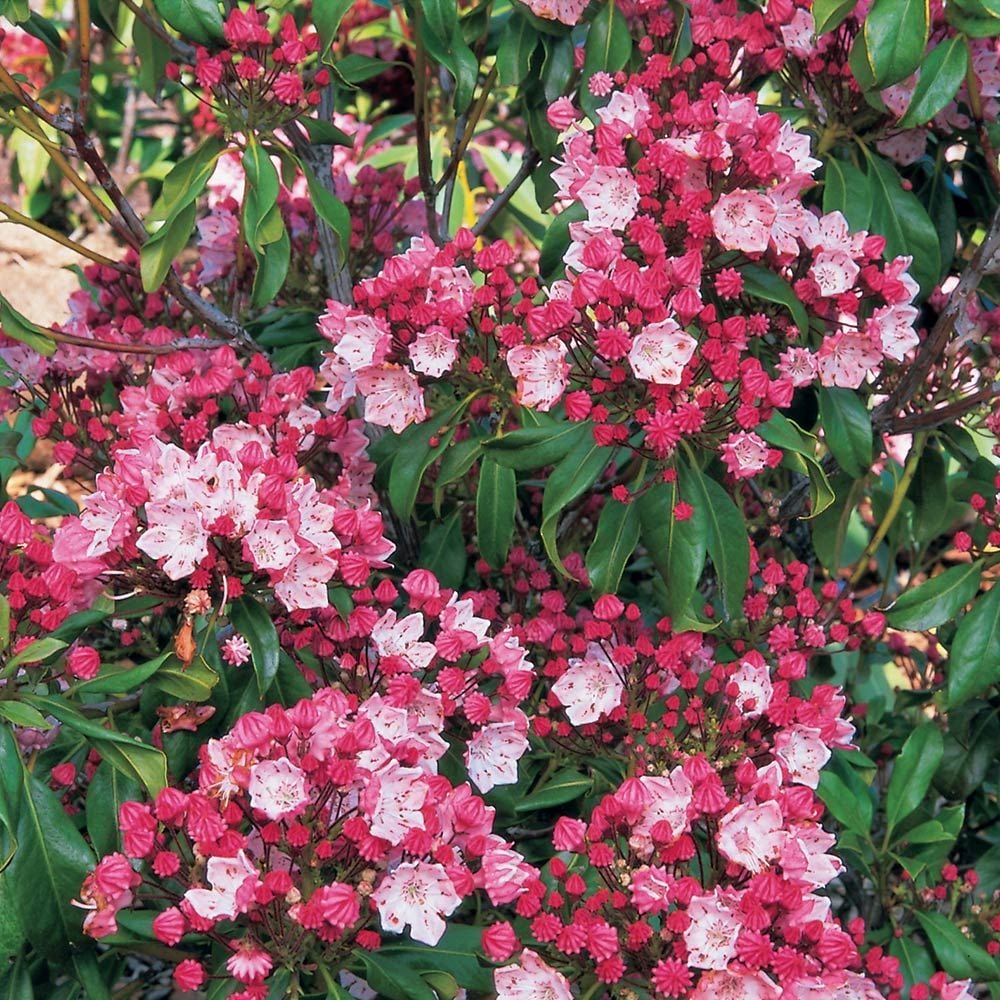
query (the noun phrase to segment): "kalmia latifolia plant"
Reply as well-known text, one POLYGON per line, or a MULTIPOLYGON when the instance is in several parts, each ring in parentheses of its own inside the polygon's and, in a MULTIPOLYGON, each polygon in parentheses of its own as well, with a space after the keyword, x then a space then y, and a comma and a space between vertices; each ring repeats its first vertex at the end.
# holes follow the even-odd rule
POLYGON ((177 992, 205 998, 376 1000, 961 1000, 1000 995, 1000 164, 1000 13, 992 0, 835 2, 703 0, 171 2, 0 3, 0 151, 6 167, 0 214, 79 255, 78 286, 51 327, 18 310, 0 289, 0 982, 10 998, 124 1000, 177 992))

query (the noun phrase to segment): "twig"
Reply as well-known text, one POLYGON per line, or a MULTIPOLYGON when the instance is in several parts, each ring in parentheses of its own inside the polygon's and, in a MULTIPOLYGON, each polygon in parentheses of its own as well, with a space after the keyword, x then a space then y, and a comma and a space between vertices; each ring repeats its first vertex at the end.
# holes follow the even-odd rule
POLYGON ((481 236, 539 164, 541 160, 539 153, 533 148, 526 151, 521 166, 508 184, 496 197, 473 228, 472 232, 477 236, 481 236))
POLYGON ((193 64, 196 60, 197 56, 195 47, 171 35, 167 32, 158 18, 153 17, 143 5, 132 0, 122 0, 126 7, 152 32, 166 44, 170 47, 176 57, 184 62, 193 64))
POLYGON ((415 38, 414 61, 414 107, 419 180, 425 203, 426 225, 428 234, 435 244, 440 245, 441 241, 436 214, 436 190, 433 177, 427 116, 427 73, 426 54, 420 40, 420 4, 414 6, 414 30, 415 38))
POLYGON ((99 264, 125 272, 130 270, 126 265, 105 256, 29 217, 24 215, 5 203, 0 202, 0 212, 12 222, 31 229, 51 240, 99 264))
POLYGON ((91 85, 91 43, 90 0, 77 0, 78 51, 80 75, 78 113, 81 120, 86 120, 90 97, 91 85))
POLYGON ((90 349, 122 354, 153 355, 161 355, 176 354, 179 350, 194 349, 214 349, 224 345, 222 341, 206 338, 192 338, 176 340, 163 345, 133 345, 92 339, 54 330, 43 326, 44 336, 58 343, 90 349))
POLYGON ((873 411, 873 426, 877 433, 889 429, 902 408, 914 397, 927 378, 951 337, 960 318, 965 315, 968 304, 976 293, 984 276, 995 272, 1000 263, 1000 209, 995 214, 985 237, 951 293, 935 324, 918 349, 914 362, 909 365, 888 398, 873 411))

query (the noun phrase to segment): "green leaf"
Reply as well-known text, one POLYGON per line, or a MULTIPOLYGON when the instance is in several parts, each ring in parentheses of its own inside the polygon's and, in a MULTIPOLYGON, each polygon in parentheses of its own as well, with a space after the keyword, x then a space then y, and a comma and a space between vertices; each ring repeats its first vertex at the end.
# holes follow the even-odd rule
POLYGON ((15 758, 20 767, 16 835, 18 847, 5 873, 26 937, 41 954, 56 962, 64 961, 68 948, 82 939, 82 913, 69 902, 78 896, 82 882, 94 862, 93 855, 53 792, 25 768, 15 751, 15 758))
POLYGON ((187 40, 204 45, 210 45, 223 39, 223 19, 219 5, 213 0, 153 0, 156 10, 164 20, 187 40))
POLYGON ((847 829, 862 835, 867 834, 871 828, 872 812, 871 801, 866 791, 863 797, 859 797, 854 790, 850 789, 841 777, 829 770, 821 771, 817 793, 836 820, 847 829))
POLYGON ((673 513, 677 503, 682 499, 677 481, 670 483, 661 483, 648 490, 638 501, 643 541, 664 582, 668 600, 666 609, 672 618, 680 620, 689 615, 706 557, 708 529, 704 507, 692 506, 692 516, 686 520, 678 520, 673 513))
POLYGON ((875 86, 885 88, 909 77, 920 64, 927 46, 930 16, 928 0, 875 0, 865 20, 863 32, 875 86))
POLYGON ((538 35, 527 19, 519 16, 514 12, 500 36, 496 62, 500 85, 505 86, 516 86, 526 78, 530 67, 531 57, 538 43, 538 35))
MULTIPOLYGON (((11 890, 4 875, 0 871, 0 968, 6 967, 9 959, 21 952, 25 938, 11 890)), ((0 1000, 27 1000, 32 997, 30 976, 27 979, 25 992, 9 989, 9 981, 0 976, 0 1000)), ((8 977, 19 968, 19 964, 7 969, 8 977)), ((21 980, 22 991, 25 986, 21 980)))
POLYGON ((336 35, 343 17, 353 4, 354 0, 313 0, 311 18, 320 39, 320 58, 328 51, 336 35))
MULTIPOLYGON (((844 215, 853 230, 866 229, 870 221, 872 209, 872 188, 865 174, 851 163, 830 158, 825 161, 825 180, 823 192, 823 213, 839 211, 844 215)), ((849 3, 849 10, 854 5, 849 3)))
POLYGON ((99 676, 79 684, 74 689, 75 693, 126 693, 137 688, 154 675, 172 654, 172 650, 168 649, 147 663, 123 669, 111 667, 103 667, 99 676))
POLYGON ((40 354, 48 357, 54 355, 56 348, 56 343, 48 334, 44 327, 39 326, 28 319, 12 307, 5 297, 0 294, 0 329, 6 336, 23 343, 40 354))
POLYGON ((345 204, 334 194, 324 188, 311 170, 300 162, 300 166, 306 178, 311 199, 317 214, 326 222, 337 237, 342 258, 346 259, 350 249, 351 227, 350 214, 345 204))
POLYGON ((319 119, 304 117, 297 120, 305 129, 309 137, 311 144, 319 146, 342 146, 351 147, 353 143, 353 138, 337 127, 331 122, 319 119))
POLYGON ((23 665, 42 661, 66 648, 67 643, 51 637, 47 637, 35 640, 7 661, 5 667, 5 673, 11 673, 17 668, 23 665))
POLYGON ((804 431, 796 424, 786 418, 778 411, 768 421, 757 428, 757 432, 764 440, 783 451, 782 465, 808 476, 810 484, 811 513, 802 519, 807 520, 818 517, 834 503, 835 495, 824 470, 815 457, 817 442, 815 436, 804 431))
POLYGON ((149 686, 184 701, 203 702, 210 698, 215 687, 219 682, 219 675, 203 658, 198 657, 186 668, 171 650, 163 663, 149 679, 149 686))
POLYGON ((889 946, 889 954, 900 961, 900 968, 908 989, 917 983, 926 983, 936 970, 935 965, 924 946, 915 944, 910 936, 904 936, 892 939, 889 946))
POLYGON ((947 705, 952 709, 978 695, 1000 680, 1000 586, 995 586, 976 602, 970 611, 963 616, 950 649, 947 667, 947 705))
POLYGON ((32 695, 27 699, 42 712, 53 716, 65 725, 86 738, 105 760, 128 777, 140 781, 154 798, 167 784, 166 758, 162 751, 143 742, 138 738, 105 728, 97 722, 85 717, 61 698, 32 695))
POLYGON ((895 602, 887 613, 887 620, 892 627, 914 631, 921 631, 939 626, 956 618, 958 614, 977 594, 982 571, 981 560, 970 564, 954 566, 904 594, 895 602))
POLYGON ((464 579, 467 560, 462 526, 461 511, 457 510, 443 521, 435 524, 428 530, 421 545, 418 565, 433 572, 442 585, 457 590, 461 588, 464 579))
POLYGON ((506 560, 512 539, 517 506, 516 477, 514 470, 500 465, 490 458, 484 458, 480 465, 479 479, 476 494, 476 530, 480 554, 495 570, 501 568, 506 560))
POLYGON ((880 157, 869 153, 867 160, 867 175, 873 190, 873 205, 870 225, 872 231, 883 235, 886 240, 886 259, 904 255, 912 255, 911 272, 925 295, 931 291, 940 277, 941 267, 940 245, 935 228, 923 206, 913 193, 903 189, 900 179, 894 168, 880 157))
POLYGON ((579 497, 595 483, 614 456, 614 449, 596 445, 589 434, 588 437, 578 442, 554 468, 547 480, 543 491, 541 536, 549 558, 560 573, 566 574, 558 549, 556 536, 560 515, 567 506, 579 497))
POLYGON ((175 259, 187 245, 195 226, 196 212, 197 207, 194 202, 190 202, 171 215, 149 239, 140 247, 140 269, 143 287, 146 292, 153 292, 160 288, 170 270, 175 259))
POLYGON ((707 548, 721 585, 724 609, 728 618, 739 619, 743 617, 742 605, 749 576, 749 550, 748 529, 742 514, 723 487, 694 467, 679 469, 681 491, 694 508, 701 507, 707 528, 707 548))
MULTIPOLYGON (((412 515, 421 483, 427 470, 448 448, 455 432, 454 422, 467 405, 464 401, 418 424, 412 425, 395 437, 398 444, 394 451, 389 472, 388 495, 393 508, 399 517, 407 521, 412 515), (431 439, 439 439, 435 445, 431 445, 431 439)), ((386 434, 383 440, 391 435, 386 434)))
POLYGON ((843 22, 856 6, 854 0, 816 0, 813 6, 812 11, 815 24, 815 33, 817 37, 828 32, 835 30, 843 22))
POLYGON ((517 471, 537 470, 560 460, 572 449, 591 438, 592 425, 589 421, 574 423, 559 421, 549 425, 534 427, 524 427, 501 436, 483 442, 483 447, 491 459, 498 464, 517 471))
POLYGON ((439 1000, 434 992, 416 972, 412 970, 403 958, 384 955, 384 949, 374 952, 356 950, 355 954, 365 965, 365 979, 371 988, 375 990, 380 997, 384 997, 388 1000, 439 1000))
POLYGON ((913 913, 921 925, 943 969, 956 979, 973 979, 979 982, 991 982, 1000 979, 1000 966, 985 950, 963 934, 946 915, 932 911, 924 912, 914 909, 913 913))
POLYGON ((166 67, 170 57, 170 50, 152 31, 144 22, 137 18, 132 21, 132 38, 138 60, 136 79, 141 90, 154 101, 158 101, 161 89, 166 78, 166 67))
POLYGON ((111 994, 99 968, 96 956, 93 950, 72 953, 72 962, 76 978, 82 987, 87 1000, 111 1000, 111 994))
POLYGON ((755 297, 784 306, 789 311, 796 326, 804 335, 809 329, 809 319, 805 307, 796 295, 792 287, 783 279, 772 271, 757 265, 749 264, 738 268, 743 278, 744 294, 755 297))
POLYGON ((899 128, 911 128, 928 122, 952 100, 966 77, 969 56, 967 39, 961 35, 956 35, 941 42, 933 48, 921 66, 918 80, 906 110, 898 124, 899 128))
POLYGON ((593 779, 572 769, 562 769, 554 774, 543 786, 525 797, 515 808, 516 813, 533 812, 548 809, 574 801, 588 794, 593 786, 593 779))
MULTIPOLYGON (((479 459, 482 453, 484 442, 482 438, 471 436, 460 441, 452 440, 444 454, 435 481, 435 488, 440 491, 442 487, 463 478, 466 474, 479 459)), ((489 456, 495 461, 495 456, 489 456)))
POLYGON ((899 755, 895 760, 886 798, 886 824, 890 832, 924 802, 937 768, 943 756, 943 738, 940 730, 932 722, 926 722, 913 731, 905 742, 899 755))
POLYGON ((584 46, 584 61, 579 91, 579 99, 585 111, 593 120, 598 102, 587 87, 591 78, 598 71, 613 75, 624 67, 632 53, 633 41, 627 21, 618 8, 616 0, 608 0, 591 23, 584 46))
POLYGON ((820 419, 826 443, 842 468, 856 478, 861 478, 872 465, 872 428, 870 415, 861 398, 849 389, 826 387, 819 390, 820 419))
POLYGON ((262 604, 250 596, 244 596, 234 601, 230 613, 230 620, 237 631, 242 634, 251 647, 252 661, 257 682, 258 693, 263 697, 268 690, 278 670, 280 645, 276 629, 270 615, 262 604))
POLYGON ((46 730, 51 728, 51 724, 35 709, 28 705, 17 701, 3 700, 0 704, 0 716, 14 725, 46 730))
POLYGON ((605 503, 599 518, 595 538, 586 555, 586 564, 591 586, 595 594, 612 594, 616 592, 627 562, 639 543, 641 524, 639 509, 635 503, 621 503, 609 497, 605 503))
POLYGON ((216 161, 225 148, 215 138, 208 138, 193 152, 179 161, 175 165, 163 180, 160 196, 147 217, 150 221, 164 220, 178 212, 186 206, 197 200, 215 169, 216 161))
POLYGON ((963 801, 968 799, 983 785, 996 765, 996 751, 1000 743, 1000 718, 986 701, 972 701, 948 713, 949 727, 945 734, 943 758, 935 774, 934 787, 949 800, 963 801))
POLYGON ((121 850, 121 835, 118 822, 120 806, 127 801, 140 801, 143 796, 142 786, 135 780, 122 773, 107 761, 102 761, 95 772, 88 787, 85 803, 86 809, 87 832, 99 857, 121 850))

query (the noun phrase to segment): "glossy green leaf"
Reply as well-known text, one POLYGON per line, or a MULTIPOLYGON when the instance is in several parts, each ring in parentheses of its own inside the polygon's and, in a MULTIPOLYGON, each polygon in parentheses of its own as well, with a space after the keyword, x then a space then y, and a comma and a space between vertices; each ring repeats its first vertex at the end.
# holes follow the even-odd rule
POLYGON ((886 798, 886 821, 888 829, 892 830, 924 802, 938 766, 943 756, 943 738, 940 730, 934 723, 926 722, 913 731, 905 742, 899 755, 895 760, 886 798))
POLYGON ((356 954, 365 966, 365 979, 370 987, 387 1000, 438 1000, 435 993, 402 957, 384 954, 384 949, 372 952, 357 950, 356 954))
POLYGON ((467 562, 467 558, 462 526, 462 512, 457 510, 444 520, 431 526, 424 537, 421 547, 418 565, 433 572, 443 586, 458 590, 462 587, 467 562))
POLYGON ((497 55, 497 66, 499 81, 502 86, 516 86, 525 79, 529 71, 532 55, 538 43, 538 34, 528 20, 514 12, 508 21, 501 35, 497 55))
POLYGON ((97 852, 101 856, 119 851, 121 847, 121 835, 118 822, 120 806, 127 801, 140 801, 143 796, 142 786, 134 779, 127 776, 106 761, 101 761, 90 782, 85 801, 88 834, 97 852))
MULTIPOLYGON (((442 457, 438 473, 435 479, 435 487, 439 490, 444 486, 457 481, 462 478, 480 458, 483 452, 485 442, 483 438, 471 436, 460 441, 452 440, 442 457)), ((495 455, 491 455, 492 460, 496 460, 495 455)))
POLYGON ((170 50, 143 21, 136 18, 132 24, 132 38, 138 60, 136 78, 141 90, 154 101, 158 100, 161 89, 166 79, 166 67, 170 58, 170 50))
POLYGON ((61 640, 50 637, 45 637, 31 642, 8 660, 4 668, 5 672, 12 672, 22 665, 40 662, 67 648, 67 643, 61 640))
POLYGON ((853 230, 866 229, 870 221, 872 209, 872 188, 865 174, 851 163, 831 158, 825 160, 825 169, 823 195, 823 213, 840 211, 845 217, 853 230))
POLYGON ((46 330, 28 319, 12 307, 5 297, 0 294, 0 329, 8 337, 23 343, 37 352, 45 356, 51 356, 56 351, 56 343, 47 334, 46 330))
POLYGON ((911 987, 917 983, 926 983, 937 969, 927 950, 922 944, 917 944, 908 936, 904 934, 901 938, 892 938, 889 947, 889 954, 900 962, 900 969, 907 987, 911 987))
POLYGON ((899 82, 910 76, 920 64, 927 46, 930 16, 928 0, 875 0, 864 22, 863 31, 869 60, 876 86, 883 88, 899 82))
POLYGON ((519 471, 537 470, 560 460, 572 449, 591 438, 592 424, 588 421, 575 423, 559 422, 539 427, 524 427, 502 436, 484 441, 483 446, 490 458, 498 464, 519 471))
POLYGON ((595 594, 612 594, 616 592, 626 565, 639 543, 641 522, 638 506, 634 503, 621 503, 610 497, 605 503, 598 520, 596 535, 586 555, 586 565, 592 589, 595 594))
POLYGON ((821 771, 817 794, 837 821, 848 830, 864 835, 870 831, 872 815, 871 802, 867 795, 859 796, 845 782, 841 777, 829 770, 821 771))
POLYGON ((867 160, 867 175, 873 190, 873 205, 871 217, 871 230, 884 236, 886 240, 885 256, 888 260, 896 256, 912 255, 913 261, 910 270, 926 295, 937 283, 941 270, 940 244, 935 228, 922 204, 912 192, 903 189, 900 179, 894 168, 880 157, 870 153, 867 160))
POLYGON ((562 277, 565 267, 564 258, 571 242, 569 227, 572 223, 584 221, 588 216, 587 210, 582 204, 573 203, 565 211, 561 212, 551 220, 542 243, 539 265, 540 272, 547 281, 562 277))
POLYGON ((899 123, 899 128, 911 128, 928 122, 952 100, 965 79, 969 56, 967 39, 960 34, 946 39, 934 46, 921 66, 918 80, 907 108, 899 123))
POLYGON ((549 558, 560 573, 565 573, 557 543, 557 533, 560 517, 565 508, 593 486, 614 456, 614 449, 596 445, 589 434, 585 439, 578 442, 554 468, 546 482, 543 494, 541 536, 549 558))
POLYGON ((677 504, 682 498, 677 481, 670 483, 660 483, 648 490, 637 501, 640 517, 643 542, 664 581, 668 601, 666 609, 672 618, 679 619, 690 614, 691 606, 705 563, 708 530, 703 506, 692 506, 692 517, 679 521, 673 513, 677 504))
POLYGON ((854 477, 859 478, 867 471, 872 462, 872 430, 871 417, 861 398, 852 390, 833 387, 823 387, 819 392, 820 419, 826 443, 842 468, 854 477))
POLYGON ((151 687, 184 701, 203 702, 210 698, 214 689, 219 682, 219 674, 202 658, 197 656, 191 664, 186 666, 170 651, 160 668, 150 677, 148 682, 151 687))
POLYGON ((578 799, 589 793, 593 784, 592 778, 572 769, 562 769, 551 776, 542 787, 527 795, 515 808, 516 813, 534 812, 559 806, 578 799))
POLYGON ((977 594, 982 571, 982 561, 952 567, 903 594, 892 606, 887 613, 887 620, 892 627, 914 631, 921 631, 939 626, 956 618, 958 614, 977 594))
POLYGON ((943 969, 956 979, 973 979, 978 982, 990 982, 1000 980, 1000 965, 985 950, 965 935, 946 915, 933 911, 924 912, 914 909, 914 914, 921 925, 943 969))
POLYGON ((517 505, 515 470, 500 465, 490 458, 484 458, 480 465, 479 478, 476 493, 476 530, 480 554, 493 568, 501 568, 506 560, 512 539, 517 505))
POLYGON ((395 512, 405 520, 413 515, 417 495, 425 473, 430 467, 447 449, 455 433, 454 426, 441 435, 437 434, 440 428, 439 422, 432 418, 429 422, 406 429, 415 433, 408 435, 408 444, 394 457, 389 475, 389 498, 395 512), (432 447, 431 438, 438 440, 432 447))
POLYGON ((14 725, 45 730, 50 729, 51 725, 37 709, 18 701, 10 700, 0 700, 0 716, 14 725))
POLYGON ((738 268, 743 278, 744 294, 783 306, 789 311, 795 324, 802 333, 808 332, 809 318, 804 306, 789 284, 773 271, 758 265, 749 264, 738 268))
POLYGON ((69 902, 78 896, 83 879, 94 863, 94 857, 54 793, 19 762, 19 794, 15 835, 18 847, 5 873, 26 936, 38 952, 55 961, 64 961, 68 948, 82 939, 82 913, 69 902))
POLYGON ((596 72, 604 72, 613 75, 625 66, 632 52, 633 42, 627 21, 619 9, 615 0, 607 0, 591 23, 584 46, 584 61, 579 92, 579 99, 585 111, 593 119, 598 102, 587 86, 589 81, 596 72))
POLYGON ((856 5, 853 0, 816 0, 812 9, 813 18, 815 23, 815 33, 817 37, 828 32, 835 30, 847 17, 852 11, 856 5))
POLYGON ((995 585, 986 595, 981 597, 961 620, 950 648, 946 669, 947 679, 947 705, 952 709, 987 690, 990 686, 1000 681, 1000 586, 995 585))
POLYGON ((223 39, 223 20, 220 7, 216 0, 154 0, 155 8, 162 18, 188 41, 210 45, 223 39))
POLYGON ((160 195, 147 217, 147 221, 162 221, 174 215, 186 206, 197 200, 215 169, 216 161, 225 148, 216 138, 208 138, 193 152, 177 162, 163 180, 160 195))
POLYGON ((352 6, 354 0, 313 0, 311 15, 312 23, 315 28, 320 39, 320 53, 321 57, 328 51, 335 37, 343 17, 352 6))
POLYGON ((275 626, 266 608, 257 600, 249 596, 244 596, 234 601, 230 613, 230 619, 234 627, 250 643, 252 660, 257 683, 258 693, 263 697, 267 692, 278 670, 280 644, 275 626))
POLYGON ((782 465, 809 477, 811 512, 802 519, 808 520, 819 516, 833 504, 835 495, 824 470, 815 457, 817 442, 815 436, 804 431, 796 424, 783 416, 780 412, 776 412, 768 421, 756 429, 761 438, 783 451, 782 465))
POLYGON ((705 518, 708 552, 719 579, 726 616, 731 619, 743 618, 742 604, 749 575, 749 546, 747 525, 740 511, 724 488, 695 468, 681 467, 680 472, 680 486, 685 499, 695 507, 700 506, 705 518))
POLYGON ((347 207, 336 195, 324 188, 313 172, 303 165, 301 166, 306 177, 311 200, 317 213, 330 227, 337 237, 341 254, 345 259, 350 247, 351 229, 351 218, 347 207))
POLYGON ((186 246, 194 230, 197 205, 191 201, 169 217, 149 238, 140 249, 140 267, 143 289, 148 292, 153 292, 161 287, 175 260, 186 246))
POLYGON ((103 666, 99 675, 91 680, 82 682, 73 689, 77 693, 127 693, 139 687, 161 668, 173 652, 169 649, 147 663, 126 668, 103 666))
POLYGON ((111 994, 97 961, 96 952, 92 949, 72 953, 72 959, 73 970, 78 983, 82 986, 86 1000, 111 1000, 111 994))
POLYGON ((98 722, 84 716, 60 697, 31 695, 25 698, 44 714, 53 716, 66 726, 86 738, 104 759, 127 776, 142 783, 152 797, 167 785, 166 758, 162 751, 145 743, 141 739, 105 727, 98 722))

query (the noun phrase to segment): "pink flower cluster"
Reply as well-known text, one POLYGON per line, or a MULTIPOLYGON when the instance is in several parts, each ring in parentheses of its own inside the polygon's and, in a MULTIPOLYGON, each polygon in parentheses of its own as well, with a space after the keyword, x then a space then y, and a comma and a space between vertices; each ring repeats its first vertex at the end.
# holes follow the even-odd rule
MULTIPOLYGON (((407 933, 415 940, 434 945, 444 933, 446 920, 478 889, 497 906, 513 902, 537 882, 537 872, 505 841, 492 833, 493 811, 465 784, 455 785, 438 773, 437 763, 446 750, 442 694, 401 677, 386 696, 375 695, 362 701, 329 687, 287 709, 277 706, 241 717, 226 736, 202 746, 196 788, 187 792, 168 787, 152 805, 125 802, 119 815, 124 855, 105 857, 83 887, 83 902, 91 908, 84 928, 95 938, 115 932, 117 912, 132 905, 140 879, 129 863, 142 862, 160 905, 152 930, 160 941, 173 946, 190 930, 211 936, 233 952, 226 967, 234 978, 251 987, 262 983, 276 962, 313 952, 329 961, 356 946, 376 948, 382 935, 407 933)), ((181 986, 194 970, 179 969, 181 986)))
MULTIPOLYGON (((95 491, 84 499, 80 516, 64 522, 55 535, 57 557, 75 564, 91 578, 147 556, 172 581, 189 580, 201 590, 217 577, 238 576, 248 569, 264 577, 286 609, 326 607, 327 585, 334 577, 355 587, 365 582, 374 566, 383 566, 394 546, 383 537, 381 516, 370 509, 370 503, 350 503, 349 489, 321 490, 312 478, 300 475, 294 454, 276 452, 273 436, 248 424, 218 425, 195 453, 154 437, 139 447, 117 449, 113 466, 98 476, 95 491)), ((321 418, 315 410, 305 416, 300 409, 295 415, 311 423, 321 418)), ((306 445, 311 431, 304 426, 306 445)))

